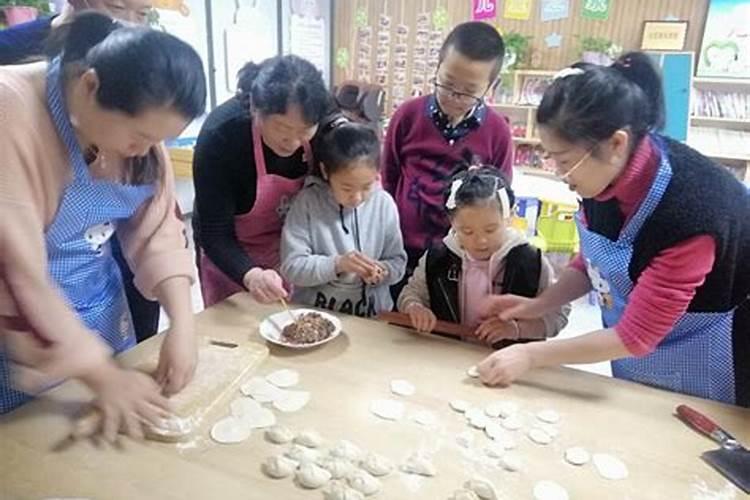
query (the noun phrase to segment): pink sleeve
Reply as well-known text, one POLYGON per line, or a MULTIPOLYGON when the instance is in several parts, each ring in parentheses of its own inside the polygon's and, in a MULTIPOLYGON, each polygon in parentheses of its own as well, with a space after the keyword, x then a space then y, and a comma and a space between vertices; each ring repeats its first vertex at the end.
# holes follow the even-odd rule
POLYGON ((158 183, 154 197, 142 206, 130 220, 118 231, 123 247, 124 254, 130 264, 135 276, 134 283, 141 293, 148 299, 155 299, 154 288, 169 277, 184 276, 193 281, 193 252, 189 249, 185 228, 175 196, 173 170, 166 150, 162 145, 160 153, 165 166, 163 179, 158 183))
POLYGON ((395 198, 398 184, 401 174, 401 170, 400 159, 397 152, 399 148, 397 144, 398 130, 402 115, 403 107, 394 113, 389 123, 383 145, 383 152, 381 160, 382 184, 384 189, 395 198))
POLYGON ((587 270, 581 253, 578 253, 569 263, 567 266, 579 271, 584 274, 587 274, 587 270))
POLYGON ((615 329, 627 349, 635 356, 644 356, 654 351, 658 345, 672 329, 677 321, 686 311, 698 288, 703 284, 707 275, 713 267, 715 259, 715 243, 713 237, 706 235, 698 235, 675 246, 665 250, 655 257, 642 273, 629 297, 629 302, 624 313, 615 329))

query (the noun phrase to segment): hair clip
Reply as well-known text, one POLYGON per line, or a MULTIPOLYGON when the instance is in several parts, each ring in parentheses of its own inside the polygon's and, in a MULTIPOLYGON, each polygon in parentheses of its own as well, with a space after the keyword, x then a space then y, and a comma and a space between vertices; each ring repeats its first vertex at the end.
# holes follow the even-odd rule
POLYGON ((499 200, 501 206, 503 219, 509 218, 511 214, 510 201, 507 191, 505 186, 504 186, 497 190, 497 193, 499 200))
POLYGON ((579 68, 568 67, 561 70, 553 76, 553 82, 559 79, 563 79, 570 76, 575 76, 584 74, 585 72, 583 69, 579 68))
POLYGON ((453 181, 451 188, 450 194, 445 204, 446 208, 449 210, 454 210, 456 207, 456 197, 458 189, 463 185, 463 179, 458 179, 453 181))

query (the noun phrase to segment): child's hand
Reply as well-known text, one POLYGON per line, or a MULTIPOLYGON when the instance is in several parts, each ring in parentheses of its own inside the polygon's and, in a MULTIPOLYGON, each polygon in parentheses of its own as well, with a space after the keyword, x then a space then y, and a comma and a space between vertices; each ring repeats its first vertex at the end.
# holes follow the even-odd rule
POLYGON ((191 381, 194 375, 198 359, 197 341, 193 329, 179 329, 174 327, 166 335, 161 347, 157 369, 155 375, 155 380, 163 389, 163 393, 168 396, 178 393, 191 381))
POLYGON ((482 317, 486 318, 490 318, 494 316, 506 321, 513 319, 534 319, 543 316, 544 312, 542 302, 537 298, 528 298, 520 296, 508 294, 502 295, 491 295, 485 298, 481 306, 482 317))
POLYGON ((383 265, 376 261, 376 266, 373 272, 369 277, 363 278, 366 284, 373 286, 378 285, 384 281, 388 275, 388 271, 383 265))
POLYGON ((355 274, 366 281, 370 279, 377 273, 379 269, 382 270, 377 262, 360 252, 353 251, 336 258, 336 271, 338 274, 347 273, 355 274))
POLYGON ((475 332, 476 337, 487 344, 492 345, 501 340, 508 339, 517 339, 521 336, 517 321, 506 321, 502 320, 497 317, 492 317, 482 322, 475 332))
POLYGON ((429 308, 417 303, 413 303, 407 307, 406 311, 410 318, 413 327, 420 333, 429 333, 433 331, 436 325, 437 319, 434 313, 429 308))
POLYGON ((157 426, 160 420, 169 416, 169 401, 160 394, 160 387, 150 376, 136 371, 122 369, 110 360, 82 379, 96 393, 97 397, 93 404, 100 410, 102 419, 100 428, 95 431, 101 431, 107 441, 114 442, 118 433, 121 429, 132 438, 143 439, 142 423, 148 423, 157 426))
POLYGON ((478 366, 481 381, 486 385, 507 387, 513 382, 533 367, 533 361, 527 344, 515 344, 495 352, 483 360, 478 366))
POLYGON ((284 289, 282 277, 275 271, 270 269, 253 268, 246 273, 243 279, 243 283, 255 301, 264 304, 270 304, 278 301, 282 298, 288 298, 288 292, 284 289))

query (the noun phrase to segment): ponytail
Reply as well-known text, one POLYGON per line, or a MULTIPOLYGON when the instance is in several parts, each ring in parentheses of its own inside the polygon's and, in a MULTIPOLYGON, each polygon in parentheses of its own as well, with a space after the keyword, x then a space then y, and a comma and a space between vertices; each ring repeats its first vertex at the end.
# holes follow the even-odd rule
POLYGON ((45 53, 50 59, 62 55, 62 65, 68 64, 72 62, 84 60, 91 49, 105 39, 114 31, 122 27, 119 22, 103 14, 93 11, 88 11, 75 16, 72 21, 66 23, 53 30, 46 43, 45 53))
POLYGON ((581 143, 591 146, 610 137, 618 130, 627 129, 631 135, 633 148, 649 131, 657 131, 664 127, 664 100, 659 72, 646 54, 638 52, 633 52, 623 55, 610 67, 579 63, 561 71, 545 92, 537 113, 537 124, 550 129, 559 137, 572 144, 581 143))

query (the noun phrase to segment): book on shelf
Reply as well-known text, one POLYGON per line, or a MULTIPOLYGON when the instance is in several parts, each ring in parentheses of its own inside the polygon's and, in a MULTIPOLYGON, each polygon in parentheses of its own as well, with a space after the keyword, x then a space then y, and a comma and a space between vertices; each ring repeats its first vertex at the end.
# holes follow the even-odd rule
POLYGON ((750 91, 745 93, 739 92, 720 91, 700 89, 695 89, 692 110, 692 114, 699 117, 722 118, 741 120, 750 120, 750 91))

